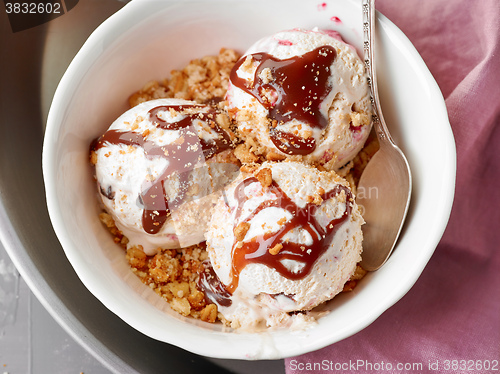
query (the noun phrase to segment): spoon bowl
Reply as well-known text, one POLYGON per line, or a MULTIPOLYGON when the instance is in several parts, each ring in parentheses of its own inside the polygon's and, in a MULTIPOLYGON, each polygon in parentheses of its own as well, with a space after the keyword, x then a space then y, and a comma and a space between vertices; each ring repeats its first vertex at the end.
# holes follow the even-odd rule
POLYGON ((366 270, 373 271, 381 267, 386 261, 393 249, 403 225, 409 204, 411 191, 411 177, 407 161, 400 149, 388 139, 380 141, 379 136, 380 148, 367 165, 361 177, 358 188, 357 203, 362 206, 363 214, 366 223, 363 227, 364 242, 361 266, 366 270))
POLYGON ((385 123, 380 104, 375 69, 374 43, 376 18, 374 0, 363 0, 364 36, 365 62, 369 79, 373 112, 373 126, 379 142, 380 148, 371 159, 362 173, 359 183, 356 201, 362 207, 363 215, 366 223, 363 227, 363 252, 361 265, 365 270, 374 271, 381 267, 387 260, 393 250, 405 220, 410 201, 412 184, 409 165, 403 153, 394 142, 385 123))

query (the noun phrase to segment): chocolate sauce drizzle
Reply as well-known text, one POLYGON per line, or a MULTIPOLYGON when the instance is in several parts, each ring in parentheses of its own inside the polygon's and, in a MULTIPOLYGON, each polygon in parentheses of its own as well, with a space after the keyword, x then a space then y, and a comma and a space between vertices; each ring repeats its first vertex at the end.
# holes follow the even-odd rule
POLYGON ((224 307, 229 307, 232 303, 231 295, 220 280, 214 270, 210 261, 205 259, 201 266, 201 270, 199 271, 198 286, 204 293, 206 302, 210 303, 214 302, 224 307))
MULTIPOLYGON (((91 149, 95 151, 110 144, 131 146, 143 148, 147 158, 152 159, 158 157, 164 158, 169 161, 168 165, 158 177, 152 181, 146 180, 142 183, 141 191, 138 197, 138 204, 143 208, 142 221, 144 231, 150 234, 155 234, 159 232, 170 214, 170 210, 184 202, 188 186, 187 182, 190 174, 197 163, 201 162, 217 153, 229 148, 231 144, 229 135, 219 127, 215 121, 216 111, 210 108, 206 113, 185 113, 183 118, 176 122, 167 122, 160 117, 159 113, 171 110, 181 113, 190 108, 196 108, 198 105, 173 105, 155 107, 148 112, 149 119, 156 127, 166 130, 176 130, 180 132, 178 141, 166 145, 160 146, 138 132, 128 131, 109 130, 91 145, 91 149), (211 129, 217 133, 217 138, 209 141, 200 139, 192 127, 193 121, 198 120, 209 122, 211 129), (175 197, 169 199, 165 191, 164 182, 174 174, 178 173, 181 188, 175 197)), ((108 198, 114 197, 114 194, 109 187, 104 195, 108 198)))
POLYGON ((268 191, 276 196, 276 199, 264 201, 249 215, 243 220, 239 220, 244 204, 249 198, 244 192, 244 188, 252 183, 260 183, 255 177, 244 180, 235 190, 234 196, 237 202, 235 217, 235 222, 249 222, 262 210, 271 207, 278 207, 291 213, 292 218, 280 227, 277 232, 267 233, 248 242, 233 243, 232 252, 232 267, 231 271, 232 281, 227 287, 228 291, 232 293, 237 287, 241 271, 250 263, 260 263, 276 270, 283 276, 292 280, 302 279, 308 275, 319 257, 328 249, 337 231, 350 215, 352 207, 352 195, 349 189, 341 185, 337 185, 332 189, 320 196, 323 201, 335 197, 344 190, 346 201, 346 208, 341 217, 334 219, 324 227, 319 224, 314 215, 319 206, 313 203, 308 203, 302 208, 296 205, 278 185, 275 181, 268 187, 268 191), (300 229, 306 230, 312 238, 312 243, 308 245, 281 239, 288 233, 300 229), (294 260, 304 265, 297 272, 293 272, 282 263, 283 260, 294 260), (282 247, 278 254, 272 255, 269 250, 280 243, 282 247))
POLYGON ((331 74, 330 68, 337 55, 335 48, 331 46, 322 46, 305 54, 287 59, 280 60, 266 53, 256 53, 251 55, 254 61, 259 63, 255 72, 252 86, 248 86, 248 81, 238 77, 237 71, 245 61, 246 56, 239 60, 233 68, 230 74, 231 83, 256 98, 269 112, 269 118, 271 125, 269 129, 269 135, 275 146, 282 152, 292 155, 304 155, 312 153, 317 145, 313 137, 303 138, 294 134, 279 130, 277 126, 295 119, 306 123, 314 128, 326 129, 329 120, 321 113, 320 108, 321 103, 331 91, 332 87, 328 81, 331 74), (269 67, 273 78, 267 83, 261 77, 261 72, 269 67))

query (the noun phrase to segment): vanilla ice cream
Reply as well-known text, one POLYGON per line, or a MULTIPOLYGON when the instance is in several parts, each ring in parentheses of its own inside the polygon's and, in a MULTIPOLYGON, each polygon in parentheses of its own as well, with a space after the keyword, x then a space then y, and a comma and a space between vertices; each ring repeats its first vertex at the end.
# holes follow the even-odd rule
POLYGON ((112 216, 118 229, 129 239, 128 246, 140 245, 148 256, 157 252, 157 248, 178 248, 198 243, 204 240, 204 234, 216 197, 215 193, 239 171, 239 167, 229 162, 230 158, 232 141, 228 128, 229 120, 226 114, 218 111, 209 106, 178 99, 159 99, 142 103, 127 111, 110 126, 107 132, 95 141, 91 147, 91 156, 100 197, 105 208, 112 216))
POLYGON ((255 153, 263 154, 269 160, 289 158, 323 166, 329 170, 337 170, 351 160, 363 146, 371 127, 371 110, 369 90, 364 65, 353 47, 343 42, 338 33, 329 31, 294 29, 263 38, 249 48, 231 71, 230 82, 226 97, 229 112, 237 119, 239 132, 255 153))
POLYGON ((294 311, 307 311, 337 295, 354 272, 362 250, 362 219, 347 182, 332 171, 322 171, 302 163, 294 162, 264 163, 252 174, 242 175, 228 186, 215 207, 207 234, 207 247, 212 268, 207 263, 207 270, 200 275, 200 284, 209 298, 218 305, 219 310, 232 326, 252 329, 261 326, 289 326, 307 317, 303 314, 287 314, 294 311))

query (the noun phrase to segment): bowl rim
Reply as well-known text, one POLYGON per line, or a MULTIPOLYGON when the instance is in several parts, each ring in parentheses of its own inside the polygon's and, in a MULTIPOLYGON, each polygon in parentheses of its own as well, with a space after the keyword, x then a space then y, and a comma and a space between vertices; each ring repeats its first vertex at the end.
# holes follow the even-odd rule
MULTIPOLYGON (((61 124, 60 115, 54 108, 60 108, 65 101, 65 91, 69 81, 80 74, 79 65, 89 66, 99 58, 88 53, 101 43, 101 35, 109 31, 114 32, 125 28, 122 18, 132 17, 143 2, 133 0, 101 24, 89 37, 73 60, 59 83, 49 112, 43 145, 42 158, 43 177, 46 189, 46 197, 49 214, 53 227, 68 259, 83 283, 99 300, 103 304, 120 318, 135 328, 149 336, 180 347, 189 351, 202 355, 214 357, 248 359, 238 354, 224 355, 216 355, 191 344, 191 340, 182 336, 170 337, 164 337, 152 336, 150 331, 146 332, 134 325, 129 319, 100 297, 100 293, 91 280, 80 278, 79 264, 75 263, 72 253, 65 249, 71 247, 64 228, 64 223, 58 213, 60 209, 59 202, 55 192, 55 168, 52 167, 54 156, 51 140, 56 138, 61 124)), ((416 264, 408 281, 400 286, 398 292, 394 292, 386 301, 366 314, 364 318, 355 328, 343 331, 334 340, 325 335, 323 340, 317 340, 305 347, 288 350, 285 355, 278 358, 295 356, 319 349, 348 337, 362 330, 378 318, 382 313, 393 305, 405 295, 416 282, 433 253, 447 225, 454 197, 456 170, 456 153, 455 144, 442 93, 423 60, 409 40, 392 22, 380 13, 377 14, 379 23, 384 30, 392 35, 402 48, 410 55, 413 62, 418 65, 422 73, 428 76, 427 84, 433 95, 440 99, 440 121, 446 122, 446 130, 448 136, 444 139, 447 151, 446 158, 447 167, 443 168, 444 178, 447 182, 443 189, 447 191, 441 203, 441 224, 436 226, 433 231, 428 233, 428 245, 433 248, 416 264)), ((51 305, 43 304, 51 310, 51 305)))

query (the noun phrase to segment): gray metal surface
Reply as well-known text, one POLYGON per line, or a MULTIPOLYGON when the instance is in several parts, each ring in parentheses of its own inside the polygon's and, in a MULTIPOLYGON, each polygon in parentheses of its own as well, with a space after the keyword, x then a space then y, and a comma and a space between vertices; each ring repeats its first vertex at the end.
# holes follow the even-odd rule
POLYGON ((77 372, 97 374, 108 374, 111 372, 91 355, 57 324, 32 293, 16 269, 0 242, 0 371, 5 373, 62 374, 77 372))
MULTIPOLYGON (((22 277, 40 302, 65 330, 108 369, 116 373, 163 373, 234 372, 239 373, 268 372, 276 373, 284 372, 283 360, 254 362, 219 360, 210 360, 149 338, 134 330, 110 312, 88 292, 78 278, 67 260, 51 226, 46 207, 41 167, 41 154, 45 122, 52 97, 58 82, 73 57, 91 32, 106 18, 125 4, 119 1, 81 0, 70 12, 46 24, 15 33, 11 31, 5 11, 0 16, 0 239, 22 277)), ((47 329, 32 329, 32 342, 43 345, 47 329)))

